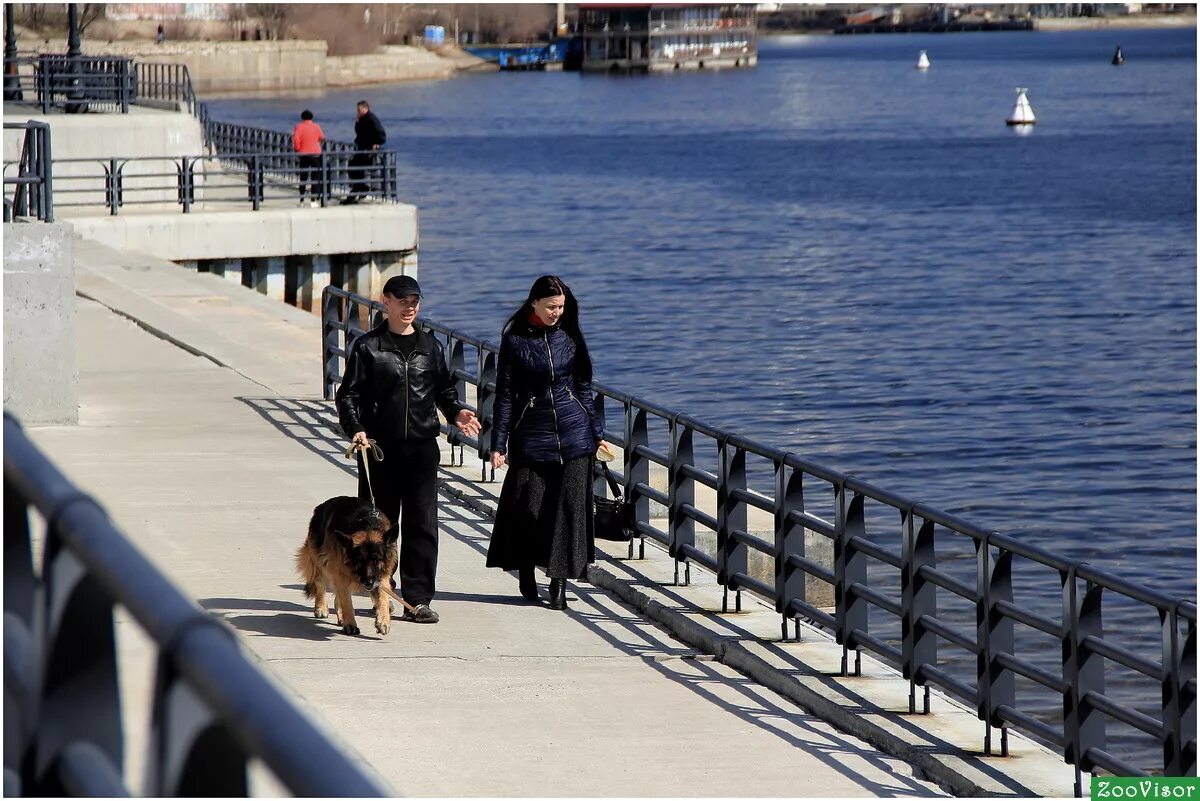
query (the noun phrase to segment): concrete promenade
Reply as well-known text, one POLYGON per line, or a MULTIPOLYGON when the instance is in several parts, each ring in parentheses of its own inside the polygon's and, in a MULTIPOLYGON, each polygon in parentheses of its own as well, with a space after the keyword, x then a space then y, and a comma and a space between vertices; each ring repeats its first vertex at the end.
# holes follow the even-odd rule
MULTIPOLYGON (((995 794, 1014 796, 1071 795, 1071 770, 1052 754, 1014 735, 1011 758, 981 757, 982 724, 936 695, 931 716, 907 715, 907 686, 892 672, 865 656, 863 677, 835 678, 840 649, 811 629, 801 643, 778 644, 778 616, 748 598, 744 614, 719 615, 720 593, 712 579, 696 569, 691 587, 670 587, 671 561, 650 546, 645 560, 625 560, 623 546, 603 554, 588 582, 572 585, 567 614, 521 601, 513 575, 483 568, 490 523, 486 513, 500 484, 479 484, 478 462, 468 453, 465 468, 443 467, 442 528, 436 627, 395 622, 386 638, 373 633, 365 598, 357 598, 363 636, 345 637, 332 622, 313 620, 292 563, 313 506, 331 495, 354 493, 353 473, 330 426, 333 409, 319 398, 319 323, 315 317, 226 281, 159 261, 77 243, 79 426, 31 428, 30 435, 71 478, 102 501, 115 521, 188 596, 235 627, 245 647, 327 731, 403 796, 831 796, 995 794), (797 705, 820 711, 836 728, 797 705)), ((129 776, 140 777, 150 705, 153 656, 136 626, 123 618, 119 625, 129 776)), ((258 769, 252 787, 261 796, 282 791, 258 769)))

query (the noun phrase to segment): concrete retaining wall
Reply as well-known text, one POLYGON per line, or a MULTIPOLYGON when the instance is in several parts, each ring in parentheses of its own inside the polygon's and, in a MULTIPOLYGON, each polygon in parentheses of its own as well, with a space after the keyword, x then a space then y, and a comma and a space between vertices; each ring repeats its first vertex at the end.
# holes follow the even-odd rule
POLYGON ((335 87, 408 80, 443 79, 451 77, 457 70, 455 64, 422 48, 401 46, 387 46, 378 53, 327 58, 325 81, 328 86, 335 87))
MULTIPOLYGON (((320 89, 325 87, 325 61, 327 46, 324 41, 207 41, 167 42, 160 46, 152 42, 116 42, 84 40, 82 48, 86 55, 131 56, 141 62, 177 63, 187 64, 194 89, 197 93, 320 89)), ((63 53, 66 49, 64 41, 32 42, 21 40, 21 50, 29 49, 39 52, 63 53)))
POLYGON ((4 228, 4 368, 4 408, 18 416, 24 424, 74 424, 78 422, 78 401, 75 327, 74 264, 71 225, 62 223, 5 223, 4 228))

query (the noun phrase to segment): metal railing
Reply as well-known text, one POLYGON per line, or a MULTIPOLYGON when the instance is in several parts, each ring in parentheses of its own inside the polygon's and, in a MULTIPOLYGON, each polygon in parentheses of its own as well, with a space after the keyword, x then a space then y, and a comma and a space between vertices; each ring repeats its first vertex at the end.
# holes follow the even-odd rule
POLYGON ((4 122, 4 130, 25 130, 19 159, 4 168, 4 186, 13 190, 11 200, 6 190, 4 201, 4 221, 8 222, 19 217, 33 217, 41 221, 54 222, 53 184, 51 166, 51 133, 49 124, 35 121, 17 123, 4 122), (13 175, 8 175, 10 166, 15 170, 13 175))
MULTIPOLYGON (((993 754, 993 730, 1000 729, 1000 754, 1007 757, 1010 727, 1053 745, 1075 769, 1075 794, 1083 795, 1082 773, 1196 775, 1196 603, 1171 597, 1087 564, 1066 559, 799 456, 751 440, 598 383, 593 384, 602 421, 609 401, 623 412, 618 426, 605 426, 607 438, 623 448, 622 486, 637 511, 641 555, 647 538, 664 546, 678 566, 697 563, 713 571, 727 595, 747 591, 773 604, 787 639, 788 621, 804 619, 832 631, 842 648, 842 675, 847 675, 852 650, 857 674, 863 649, 900 669, 909 684, 909 712, 917 712, 917 688, 924 690, 923 713, 929 713, 929 688, 935 686, 974 709, 984 725, 984 752, 993 754), (1138 652, 1117 643, 1103 623, 1105 601, 1132 604, 1159 622, 1151 652, 1138 652), (1130 764, 1108 752, 1105 727, 1109 718, 1153 738, 1161 746, 1162 762, 1155 766, 1130 764), (1114 665, 1132 671, 1158 687, 1153 698, 1138 698, 1150 715, 1105 693, 1105 671, 1114 665), (1062 724, 1055 727, 1034 716, 1017 698, 1018 677, 1061 697, 1062 724), (968 550, 975 569, 973 582, 938 565, 937 553, 955 548, 968 550), (1042 603, 1033 605, 1014 601, 1014 560, 1038 575, 1031 589, 1042 603), (1061 655, 1048 670, 1044 646, 1031 653, 1017 647, 1025 632, 1048 636, 1061 644, 1061 655), (806 531, 833 541, 833 570, 805 557, 806 531), (836 604, 832 613, 806 600, 807 575, 832 585, 836 604), (871 632, 868 621, 870 611, 896 619, 902 632, 897 645, 871 632), (957 679, 946 668, 946 646, 974 663, 974 682, 957 679), (751 508, 771 514, 775 526, 769 540, 747 531, 751 508), (748 481, 748 457, 771 471, 773 489, 753 489, 748 481), (773 582, 749 575, 750 552, 763 554, 775 565, 773 582), (899 578, 900 595, 884 593, 869 581, 868 566, 899 578), (952 601, 969 607, 976 625, 969 629, 939 611, 952 601), (867 520, 899 519, 883 533, 887 546, 869 539, 867 520), (697 509, 697 484, 716 492, 716 515, 697 509), (715 533, 715 554, 697 547, 696 525, 715 533), (650 525, 651 500, 667 508, 666 530, 650 525), (651 466, 666 468, 667 492, 650 486, 651 466), (667 441, 666 452, 651 447, 653 429, 667 441), (702 468, 704 450, 715 458, 716 472, 702 468), (832 495, 831 512, 821 517, 822 496, 832 495), (1051 616, 1036 609, 1061 610, 1051 616)), ((474 448, 481 459, 488 457, 499 346, 423 319, 418 325, 443 337, 449 366, 464 400, 468 383, 474 387, 482 432, 472 439, 446 425, 451 443, 474 448)), ((382 303, 329 286, 322 297, 322 385, 324 398, 332 399, 351 339, 385 318, 382 303)))
MULTIPOLYGON (((256 211, 266 206, 294 205, 303 197, 304 202, 326 206, 345 198, 370 198, 394 202, 398 196, 395 154, 389 151, 322 153, 313 165, 304 165, 296 153, 225 153, 219 158, 208 156, 78 158, 54 160, 56 203, 60 209, 104 207, 114 216, 131 206, 176 206, 186 213, 203 209, 212 204, 246 204, 256 211)), ((5 162, 5 183, 16 182, 22 173, 20 162, 5 162)))
MULTIPOLYGON (((385 149, 362 151, 352 143, 326 139, 322 145, 323 163, 327 163, 324 186, 346 187, 346 196, 359 199, 369 196, 388 202, 399 202, 398 173, 395 151, 385 149)), ((245 159, 247 154, 255 154, 267 172, 285 174, 298 163, 291 134, 257 127, 211 120, 203 103, 199 115, 203 127, 205 144, 219 159, 236 162, 245 159)))
POLYGON ((124 607, 150 637, 158 651, 146 793, 150 796, 247 796, 247 759, 257 757, 297 796, 385 796, 389 793, 324 736, 241 651, 230 628, 192 603, 153 566, 114 525, 97 502, 74 486, 28 439, 16 419, 4 413, 4 573, 5 795, 129 796, 122 773, 124 747, 113 607, 124 607), (35 570, 31 508, 45 523, 40 572, 35 570))
POLYGON ((180 110, 195 115, 197 103, 188 68, 185 64, 146 62, 139 62, 134 65, 136 81, 136 91, 134 102, 141 105, 180 110))
POLYGON ((38 106, 43 114, 57 108, 70 112, 95 111, 115 111, 127 114, 133 104, 165 108, 178 108, 195 114, 196 102, 187 65, 166 63, 136 63, 130 58, 110 56, 75 56, 27 53, 4 59, 6 102, 26 102, 38 106))

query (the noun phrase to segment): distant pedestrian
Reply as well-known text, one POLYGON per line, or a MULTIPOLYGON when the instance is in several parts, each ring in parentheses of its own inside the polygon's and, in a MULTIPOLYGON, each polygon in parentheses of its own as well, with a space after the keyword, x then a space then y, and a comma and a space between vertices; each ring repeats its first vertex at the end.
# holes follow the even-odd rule
POLYGON ((357 152, 351 157, 349 166, 350 194, 340 202, 344 205, 353 204, 372 192, 372 185, 379 185, 379 177, 375 175, 377 162, 377 152, 386 140, 386 134, 382 124, 370 109, 369 103, 365 100, 360 100, 356 107, 355 138, 354 144, 357 152))
POLYGON ((156 43, 160 45, 164 43, 165 39, 165 32, 163 24, 159 24, 157 28, 156 37, 156 43))
POLYGON ((325 138, 322 130, 318 124, 314 122, 314 114, 306 109, 301 112, 301 120, 294 128, 292 138, 294 149, 298 155, 300 204, 303 207, 307 201, 306 195, 311 192, 311 206, 316 208, 323 194, 323 185, 321 165, 322 144, 325 138))
POLYGON ((595 408, 592 387, 592 364, 579 323, 578 303, 565 283, 557 276, 543 275, 535 281, 525 302, 504 326, 497 370, 490 462, 493 468, 510 465, 500 495, 486 566, 519 571, 520 593, 530 601, 538 600, 533 565, 544 567, 549 578, 550 608, 566 609, 566 580, 582 578, 594 556, 592 473, 597 448, 609 450, 595 408))

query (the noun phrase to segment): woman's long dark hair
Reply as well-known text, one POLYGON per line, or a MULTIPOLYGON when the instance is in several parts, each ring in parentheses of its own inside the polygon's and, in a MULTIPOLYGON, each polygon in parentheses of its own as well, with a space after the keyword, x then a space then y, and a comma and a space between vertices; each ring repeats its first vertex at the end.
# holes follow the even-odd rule
POLYGON ((545 298, 560 295, 565 295, 565 308, 557 323, 572 339, 576 346, 574 369, 576 377, 588 382, 592 381, 592 364, 585 338, 579 324, 578 304, 570 289, 559 277, 552 275, 543 275, 534 282, 524 303, 505 323, 501 333, 508 333, 513 326, 525 323, 533 311, 533 302, 545 298))

